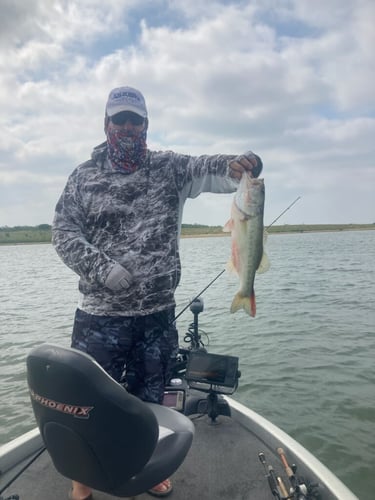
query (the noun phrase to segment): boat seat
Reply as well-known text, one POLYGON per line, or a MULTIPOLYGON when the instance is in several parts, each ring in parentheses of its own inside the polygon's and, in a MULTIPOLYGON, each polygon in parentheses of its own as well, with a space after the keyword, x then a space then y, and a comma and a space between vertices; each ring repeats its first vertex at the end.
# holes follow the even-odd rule
POLYGON ((143 493, 173 474, 182 463, 190 448, 194 433, 194 426, 186 416, 164 406, 144 402, 130 394, 119 384, 110 377, 92 357, 78 350, 47 343, 34 348, 27 357, 27 376, 33 410, 45 445, 58 472, 68 478, 109 494, 121 497, 133 496, 143 493))

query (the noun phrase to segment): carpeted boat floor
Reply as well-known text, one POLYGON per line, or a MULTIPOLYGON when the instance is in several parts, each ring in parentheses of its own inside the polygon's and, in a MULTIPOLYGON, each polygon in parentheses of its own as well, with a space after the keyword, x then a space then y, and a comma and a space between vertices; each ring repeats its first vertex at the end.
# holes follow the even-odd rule
MULTIPOLYGON (((219 417, 216 425, 211 424, 207 416, 196 417, 192 417, 196 428, 196 432, 193 444, 185 461, 180 468, 172 477, 174 489, 169 498, 173 500, 270 500, 274 498, 270 490, 263 467, 258 458, 258 453, 263 450, 268 457, 274 456, 274 452, 270 450, 251 433, 229 417, 219 417)), ((3 494, 4 499, 13 495, 19 495, 19 500, 67 500, 70 486, 70 481, 56 472, 49 458, 48 452, 44 452, 3 494)), ((93 495, 93 500, 113 500, 118 498, 94 490, 93 495)), ((153 499, 150 495, 145 493, 134 498, 138 500, 153 499)), ((273 465, 278 473, 278 466, 275 459, 273 465)))

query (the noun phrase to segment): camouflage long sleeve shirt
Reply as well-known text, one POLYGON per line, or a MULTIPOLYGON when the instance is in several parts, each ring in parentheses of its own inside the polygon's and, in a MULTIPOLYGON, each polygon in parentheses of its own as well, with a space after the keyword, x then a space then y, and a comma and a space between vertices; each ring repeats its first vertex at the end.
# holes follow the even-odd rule
POLYGON ((62 261, 80 276, 79 285, 80 295, 79 308, 91 314, 107 316, 143 316, 174 306, 174 293, 180 279, 181 271, 178 243, 181 225, 183 205, 188 197, 193 198, 204 192, 222 193, 236 191, 237 183, 228 176, 228 162, 235 156, 221 155, 193 157, 172 152, 158 152, 148 151, 145 163, 132 174, 126 174, 112 166, 108 160, 107 160, 106 143, 94 149, 92 159, 80 165, 73 171, 57 204, 53 226, 53 244, 62 261), (132 286, 126 290, 114 291, 105 286, 106 279, 117 262, 131 273, 133 280, 132 286))

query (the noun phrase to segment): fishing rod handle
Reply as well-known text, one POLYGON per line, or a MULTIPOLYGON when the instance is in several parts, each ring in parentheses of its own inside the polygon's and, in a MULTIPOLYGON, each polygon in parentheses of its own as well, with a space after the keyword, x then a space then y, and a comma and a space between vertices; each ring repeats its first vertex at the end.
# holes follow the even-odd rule
POLYGON ((289 494, 283 481, 281 477, 279 476, 277 476, 277 482, 283 498, 285 498, 285 499, 289 497, 289 494))
POLYGON ((290 478, 294 476, 294 474, 290 466, 289 465, 284 452, 283 448, 279 447, 278 449, 277 447, 277 451, 283 464, 285 468, 285 470, 289 478, 290 478))

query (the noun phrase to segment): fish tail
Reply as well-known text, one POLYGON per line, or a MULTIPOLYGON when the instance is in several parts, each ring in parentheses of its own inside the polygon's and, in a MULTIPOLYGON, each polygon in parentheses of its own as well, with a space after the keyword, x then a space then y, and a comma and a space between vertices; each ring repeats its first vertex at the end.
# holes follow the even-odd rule
POLYGON ((243 308, 247 314, 255 318, 256 312, 256 303, 254 290, 249 298, 241 295, 239 291, 234 298, 231 305, 230 312, 234 313, 243 308))

